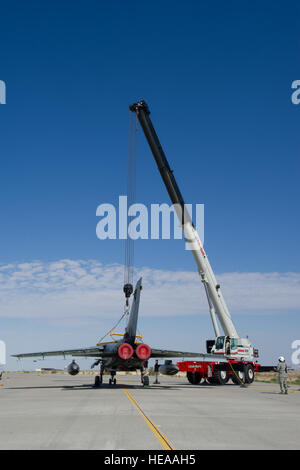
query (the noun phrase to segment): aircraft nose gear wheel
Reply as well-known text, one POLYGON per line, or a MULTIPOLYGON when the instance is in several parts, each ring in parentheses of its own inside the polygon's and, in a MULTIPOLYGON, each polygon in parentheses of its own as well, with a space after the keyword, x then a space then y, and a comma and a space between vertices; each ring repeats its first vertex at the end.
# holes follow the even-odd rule
POLYGON ((116 373, 117 372, 113 371, 111 373, 111 378, 109 380, 109 384, 112 385, 116 385, 116 379, 115 377, 116 373))

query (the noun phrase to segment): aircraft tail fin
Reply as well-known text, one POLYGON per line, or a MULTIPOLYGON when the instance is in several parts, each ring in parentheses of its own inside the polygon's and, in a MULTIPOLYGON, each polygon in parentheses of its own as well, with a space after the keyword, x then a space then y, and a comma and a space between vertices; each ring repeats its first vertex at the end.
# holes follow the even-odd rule
POLYGON ((140 278, 137 283, 134 291, 132 304, 127 325, 125 330, 124 339, 125 342, 134 343, 136 337, 137 325, 139 309, 140 299, 140 295, 142 287, 142 278, 140 278))

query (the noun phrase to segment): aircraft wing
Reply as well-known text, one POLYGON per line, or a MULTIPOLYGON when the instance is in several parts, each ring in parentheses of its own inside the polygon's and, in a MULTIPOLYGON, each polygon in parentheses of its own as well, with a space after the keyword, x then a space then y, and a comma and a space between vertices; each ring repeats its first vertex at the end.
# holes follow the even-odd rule
POLYGON ((154 358, 174 358, 178 357, 185 358, 192 357, 197 358, 203 361, 226 362, 227 362, 227 357, 224 355, 218 355, 210 353, 200 353, 181 351, 166 350, 160 349, 155 349, 151 348, 152 354, 151 352, 151 357, 154 358))
POLYGON ((202 353, 187 352, 181 351, 176 351, 159 349, 155 349, 151 348, 152 354, 151 352, 151 357, 155 358, 168 357, 201 357, 206 356, 202 353))
POLYGON ((73 356, 92 357, 101 357, 103 353, 104 349, 103 347, 94 346, 94 347, 83 348, 79 349, 62 350, 52 351, 46 351, 33 353, 29 353, 15 354, 11 356, 18 358, 42 357, 43 358, 49 356, 65 356, 69 355, 73 356))

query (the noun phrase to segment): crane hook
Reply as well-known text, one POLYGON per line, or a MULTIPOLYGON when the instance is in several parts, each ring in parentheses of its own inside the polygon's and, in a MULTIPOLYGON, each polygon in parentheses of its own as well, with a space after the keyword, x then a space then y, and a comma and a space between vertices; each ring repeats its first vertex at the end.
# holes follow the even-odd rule
POLYGON ((131 295, 133 292, 133 288, 132 284, 128 283, 124 285, 123 289, 124 295, 125 293, 126 302, 126 306, 130 305, 129 304, 129 299, 131 295))

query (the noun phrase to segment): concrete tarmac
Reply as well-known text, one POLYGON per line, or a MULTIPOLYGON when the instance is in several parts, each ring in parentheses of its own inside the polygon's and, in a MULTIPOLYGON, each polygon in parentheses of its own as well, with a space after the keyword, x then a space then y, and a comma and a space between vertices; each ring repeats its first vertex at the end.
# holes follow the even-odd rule
POLYGON ((94 377, 86 375, 70 376, 62 374, 9 373, 4 376, 0 390, 0 449, 91 449, 120 450, 143 449, 147 450, 178 449, 300 449, 300 395, 299 386, 290 387, 288 396, 279 394, 279 385, 255 382, 245 389, 230 383, 225 386, 200 385, 194 386, 189 384, 186 379, 177 377, 160 377, 160 385, 152 385, 154 378, 150 377, 151 386, 146 388, 141 387, 139 376, 119 376, 117 386, 108 386, 108 376, 104 377, 105 384, 99 389, 92 388, 94 377))

